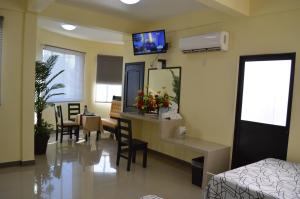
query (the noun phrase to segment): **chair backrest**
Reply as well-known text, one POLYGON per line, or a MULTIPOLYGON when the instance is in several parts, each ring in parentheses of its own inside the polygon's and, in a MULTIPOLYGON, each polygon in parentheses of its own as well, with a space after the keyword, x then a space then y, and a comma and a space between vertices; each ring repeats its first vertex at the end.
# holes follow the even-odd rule
POLYGON ((56 128, 57 130, 58 120, 58 115, 56 114, 58 114, 56 109, 56 105, 54 103, 54 107, 55 119, 56 128))
POLYGON ((118 129, 117 134, 116 136, 119 144, 126 144, 131 145, 132 143, 132 127, 131 120, 126 119, 122 118, 121 118, 119 119, 118 120, 118 129))
POLYGON ((122 102, 121 102, 120 98, 119 98, 115 96, 113 96, 113 100, 111 104, 110 117, 113 118, 117 118, 117 119, 121 117, 120 115, 121 111, 122 102))
POLYGON ((61 124, 59 125, 63 126, 63 116, 62 109, 61 105, 58 105, 56 108, 57 112, 56 110, 57 122, 57 124, 61 124))
POLYGON ((79 113, 80 115, 80 103, 69 103, 68 106, 68 120, 75 120, 75 118, 79 113))

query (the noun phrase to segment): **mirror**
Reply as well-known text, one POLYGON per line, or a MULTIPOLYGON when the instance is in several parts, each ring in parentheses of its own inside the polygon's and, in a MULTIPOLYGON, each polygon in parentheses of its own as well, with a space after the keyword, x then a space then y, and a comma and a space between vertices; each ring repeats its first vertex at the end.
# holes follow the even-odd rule
POLYGON ((180 103, 181 72, 181 67, 167 67, 169 68, 159 69, 148 69, 148 87, 147 92, 156 93, 159 91, 165 91, 171 96, 173 100, 172 101, 178 104, 178 108, 180 103))

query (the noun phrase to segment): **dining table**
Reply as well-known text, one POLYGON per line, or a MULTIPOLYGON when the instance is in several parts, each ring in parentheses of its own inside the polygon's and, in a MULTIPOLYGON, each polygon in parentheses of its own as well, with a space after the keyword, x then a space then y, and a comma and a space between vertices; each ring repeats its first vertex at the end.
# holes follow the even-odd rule
POLYGON ((97 133, 97 141, 99 138, 100 134, 104 132, 102 123, 101 118, 101 117, 96 115, 92 115, 78 114, 75 119, 75 122, 79 124, 82 128, 85 135, 85 139, 87 140, 87 137, 90 136, 90 133, 96 131, 97 133))

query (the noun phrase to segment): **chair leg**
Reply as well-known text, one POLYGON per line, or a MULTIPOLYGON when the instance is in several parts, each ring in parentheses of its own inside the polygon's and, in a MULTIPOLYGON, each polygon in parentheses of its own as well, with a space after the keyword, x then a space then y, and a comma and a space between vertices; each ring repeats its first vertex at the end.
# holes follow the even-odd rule
POLYGON ((120 158, 121 152, 121 148, 118 144, 117 158, 116 163, 117 166, 119 166, 120 158))
POLYGON ((80 141, 79 140, 79 127, 77 127, 76 130, 76 142, 80 141))
POLYGON ((132 157, 132 162, 135 163, 136 161, 136 150, 133 150, 132 157))
POLYGON ((58 141, 58 137, 59 131, 58 133, 58 128, 56 128, 56 141, 58 141))
POLYGON ((62 143, 63 139, 63 127, 61 127, 61 133, 60 137, 61 135, 60 139, 60 143, 62 143))
POLYGON ((132 158, 132 149, 129 148, 128 156, 127 167, 127 171, 130 171, 131 164, 132 158))
POLYGON ((89 134, 85 133, 85 140, 87 143, 88 139, 88 135, 89 134))
POLYGON ((70 139, 72 139, 73 128, 72 127, 68 127, 69 135, 70 139))
POLYGON ((143 167, 146 168, 147 166, 147 146, 146 146, 143 151, 143 167))
POLYGON ((98 141, 101 134, 101 131, 97 131, 96 141, 97 140, 98 141))

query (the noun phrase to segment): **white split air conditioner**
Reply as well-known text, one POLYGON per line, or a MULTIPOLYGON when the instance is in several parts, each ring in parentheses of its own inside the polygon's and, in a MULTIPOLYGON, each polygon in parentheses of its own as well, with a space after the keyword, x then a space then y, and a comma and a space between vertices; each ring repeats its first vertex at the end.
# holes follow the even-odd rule
POLYGON ((195 36, 183 38, 180 39, 180 44, 179 42, 180 50, 184 53, 202 52, 209 51, 227 51, 228 49, 229 37, 229 33, 224 31, 220 32, 217 32, 211 33, 195 36))

